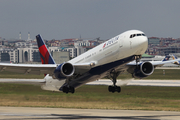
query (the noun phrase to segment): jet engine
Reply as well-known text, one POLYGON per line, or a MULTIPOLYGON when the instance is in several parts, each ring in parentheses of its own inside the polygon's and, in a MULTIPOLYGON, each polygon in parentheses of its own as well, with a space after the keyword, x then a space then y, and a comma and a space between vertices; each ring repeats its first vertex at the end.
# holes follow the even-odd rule
POLYGON ((134 69, 134 71, 132 75, 133 75, 133 77, 137 78, 141 78, 139 79, 146 77, 150 75, 154 72, 154 66, 149 62, 144 62, 142 63, 134 69))
POLYGON ((69 77, 73 75, 75 70, 73 65, 70 63, 63 63, 61 64, 55 69, 54 74, 55 78, 61 80, 67 78, 65 77, 69 77))

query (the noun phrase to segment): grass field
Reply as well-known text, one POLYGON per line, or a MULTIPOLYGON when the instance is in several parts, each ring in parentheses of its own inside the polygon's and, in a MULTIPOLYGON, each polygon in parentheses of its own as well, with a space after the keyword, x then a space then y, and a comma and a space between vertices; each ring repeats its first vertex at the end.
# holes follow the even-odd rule
POLYGON ((180 87, 150 87, 130 86, 126 86, 122 87, 122 93, 109 93, 106 86, 90 86, 86 85, 77 89, 75 94, 66 94, 59 92, 55 92, 45 91, 41 90, 40 85, 26 85, 18 84, 0 83, 0 106, 25 106, 32 107, 30 106, 37 107, 51 107, 72 108, 105 109, 125 109, 134 110, 132 109, 141 110, 155 110, 176 111, 180 111, 180 87))
MULTIPOLYGON (((180 111, 180 87, 153 87, 131 86, 122 86, 122 93, 109 93, 106 86, 89 86, 85 85, 76 90, 76 94, 66 94, 59 92, 53 92, 41 90, 41 87, 38 85, 29 85, 4 83, 0 83, 0 106, 24 106, 32 107, 30 106, 37 107, 51 107, 72 108, 105 109, 125 109, 134 110, 132 109, 141 110, 155 110, 176 111, 180 111)), ((154 73, 150 76, 145 79, 180 79, 180 70, 165 70, 165 76, 162 69, 156 69, 154 73)), ((0 78, 28 78, 28 79, 32 78, 36 78, 40 79, 44 78, 44 74, 38 75, 34 75, 28 74, 26 75, 3 71, 0 74, 0 78)), ((119 79, 124 79, 131 78, 130 74, 125 73, 120 76, 119 75, 119 79)))

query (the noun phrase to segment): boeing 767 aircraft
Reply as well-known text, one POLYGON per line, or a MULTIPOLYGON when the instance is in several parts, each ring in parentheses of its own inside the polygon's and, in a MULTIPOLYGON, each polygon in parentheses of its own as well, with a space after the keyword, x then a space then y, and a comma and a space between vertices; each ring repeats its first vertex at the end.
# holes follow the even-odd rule
POLYGON ((136 30, 130 30, 118 35, 107 41, 82 54, 77 57, 70 60, 59 65, 55 63, 46 46, 41 36, 39 35, 36 36, 37 41, 40 53, 41 60, 43 64, 8 64, 0 63, 0 70, 14 71, 22 73, 40 74, 41 73, 47 74, 44 79, 45 79, 46 83, 41 87, 46 90, 58 91, 62 91, 65 93, 69 92, 74 93, 75 89, 87 83, 106 77, 112 79, 113 85, 108 87, 109 92, 120 92, 121 90, 120 86, 116 86, 116 79, 122 72, 127 71, 134 77, 139 78, 147 77, 153 73, 155 67, 163 65, 163 64, 172 62, 174 61, 144 62, 139 62, 139 60, 144 52, 145 52, 148 46, 148 39, 142 31, 136 30))

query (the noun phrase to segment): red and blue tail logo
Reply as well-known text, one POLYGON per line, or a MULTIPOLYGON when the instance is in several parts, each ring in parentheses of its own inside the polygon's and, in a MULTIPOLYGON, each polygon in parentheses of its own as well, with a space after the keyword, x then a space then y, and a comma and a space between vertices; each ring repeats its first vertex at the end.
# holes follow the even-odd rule
POLYGON ((36 38, 39 50, 42 64, 55 64, 54 60, 53 59, 46 46, 41 36, 42 35, 37 35, 36 38))

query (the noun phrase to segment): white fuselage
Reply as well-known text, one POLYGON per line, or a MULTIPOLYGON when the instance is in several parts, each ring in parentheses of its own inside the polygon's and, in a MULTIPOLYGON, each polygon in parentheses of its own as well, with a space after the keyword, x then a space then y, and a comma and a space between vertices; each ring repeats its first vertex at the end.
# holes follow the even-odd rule
MULTIPOLYGON (((107 41, 88 51, 69 61, 66 61, 72 64, 85 63, 90 63, 92 62, 96 64, 92 67, 95 67, 100 66, 105 64, 120 60, 134 55, 142 55, 147 50, 148 44, 148 40, 147 38, 142 31, 136 30, 129 30, 131 31, 127 31, 107 41)), ((53 77, 50 76, 46 77, 46 84, 42 88, 46 90, 59 91, 59 86, 62 86, 65 82, 65 80, 61 81, 53 79, 51 78, 53 77), (50 82, 47 81, 52 81, 50 82)))
POLYGON ((131 38, 130 37, 131 34, 144 34, 143 32, 136 30, 132 30, 125 32, 105 42, 90 50, 69 61, 67 61, 73 64, 78 63, 95 62, 96 64, 95 66, 103 65, 104 64, 118 60, 128 57, 132 55, 142 55, 147 49, 148 45, 146 36, 139 36, 131 38))

